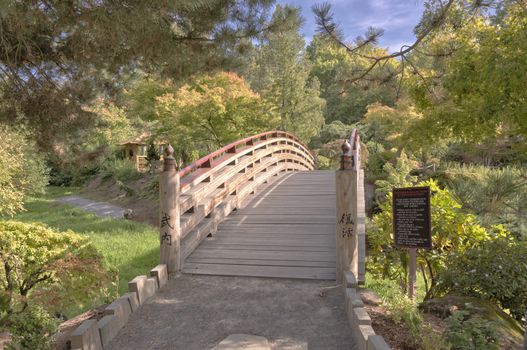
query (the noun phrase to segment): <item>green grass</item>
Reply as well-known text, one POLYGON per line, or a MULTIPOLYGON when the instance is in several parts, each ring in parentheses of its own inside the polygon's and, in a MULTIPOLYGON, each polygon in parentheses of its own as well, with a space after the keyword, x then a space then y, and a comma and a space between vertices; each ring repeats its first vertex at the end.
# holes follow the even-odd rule
MULTIPOLYGON (((366 280, 365 287, 374 290, 383 300, 388 301, 393 300, 401 295, 401 290, 397 282, 386 279, 380 279, 374 278, 368 271, 366 274, 366 280)), ((421 302, 426 294, 424 285, 424 281, 421 275, 417 272, 417 281, 416 296, 415 300, 418 302, 421 302)))
POLYGON ((158 233, 152 226, 121 219, 100 218, 93 214, 88 213, 80 209, 55 203, 54 199, 61 196, 77 193, 79 188, 49 187, 46 194, 37 198, 29 198, 25 204, 26 211, 18 214, 11 218, 1 218, 5 220, 15 220, 28 223, 39 222, 56 229, 63 230, 71 230, 79 234, 88 236, 99 251, 105 258, 106 262, 117 268, 119 272, 119 293, 127 292, 127 282, 136 276, 145 274, 159 262, 159 243, 158 233))

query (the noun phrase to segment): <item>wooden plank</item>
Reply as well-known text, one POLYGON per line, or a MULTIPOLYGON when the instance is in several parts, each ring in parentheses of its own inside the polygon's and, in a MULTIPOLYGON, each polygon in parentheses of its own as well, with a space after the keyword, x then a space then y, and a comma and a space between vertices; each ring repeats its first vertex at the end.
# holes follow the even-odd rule
POLYGON ((237 251, 237 250, 246 251, 278 252, 282 251, 289 252, 298 252, 331 253, 335 250, 335 246, 322 246, 316 245, 306 246, 284 245, 272 245, 250 244, 219 244, 202 244, 200 248, 201 250, 214 251, 226 251, 224 250, 237 251))
POLYGON ((274 237, 270 240, 269 237, 249 236, 248 235, 244 236, 216 235, 213 237, 208 239, 204 244, 215 244, 219 245, 232 244, 256 244, 268 246, 290 246, 313 247, 320 246, 327 247, 325 246, 333 247, 335 246, 335 242, 323 236, 314 236, 314 238, 306 238, 300 239, 288 236, 282 237, 274 237))
MULTIPOLYGON (((204 240, 200 245, 186 260, 183 271, 187 273, 196 273, 241 276, 334 279, 336 254, 335 245, 335 205, 334 172, 326 171, 313 174, 309 172, 298 172, 285 176, 275 184, 258 187, 265 190, 249 197, 251 201, 242 209, 237 210, 218 226, 218 230, 215 236, 204 240)), ((245 196, 255 189, 256 183, 261 183, 269 174, 265 172, 254 175, 256 180, 242 187, 239 192, 245 196)), ((278 163, 274 171, 291 167, 296 168, 299 164, 290 164, 278 163)))
POLYGON ((235 216, 229 220, 229 224, 234 224, 257 223, 269 225, 288 224, 330 224, 334 222, 334 218, 324 217, 316 217, 310 216, 306 217, 300 216, 275 216, 269 215, 267 216, 235 216))
POLYGON ((280 239, 284 237, 293 238, 300 240, 299 241, 308 239, 313 238, 319 238, 325 241, 331 241, 333 245, 335 240, 327 237, 334 232, 329 232, 325 234, 320 234, 320 232, 305 232, 299 233, 297 232, 292 234, 290 233, 275 233, 270 230, 267 232, 259 233, 256 235, 249 231, 232 231, 228 232, 224 231, 218 231, 217 235, 222 236, 226 234, 234 239, 239 238, 249 238, 255 236, 259 238, 272 240, 276 239, 280 239))
MULTIPOLYGON (((247 205, 246 208, 290 208, 292 204, 288 203, 284 203, 283 201, 277 201, 274 203, 269 203, 268 201, 264 201, 259 203, 253 202, 247 205)), ((335 202, 327 203, 319 203, 321 204, 307 202, 295 204, 295 208, 301 209, 314 209, 318 208, 325 209, 335 209, 335 202)))
POLYGON ((303 261, 275 260, 253 259, 240 259, 232 258, 234 259, 211 258, 197 258, 190 256, 186 261, 189 263, 218 264, 219 265, 225 264, 226 265, 244 265, 267 266, 292 266, 315 267, 324 267, 333 268, 335 267, 333 262, 309 261, 303 261))
POLYGON ((335 252, 301 252, 279 251, 262 251, 240 250, 235 250, 225 249, 218 251, 204 249, 200 248, 195 250, 192 254, 193 257, 222 258, 260 259, 271 260, 287 260, 292 261, 299 260, 306 261, 304 260, 317 261, 335 261, 335 252))
POLYGON ((292 216, 303 216, 307 215, 311 216, 315 216, 320 214, 326 216, 334 215, 334 208, 326 208, 322 209, 316 208, 305 208, 271 207, 258 207, 254 208, 250 208, 250 210, 246 208, 237 211, 235 215, 242 215, 261 216, 279 214, 286 214, 292 216))
POLYGON ((316 267, 277 266, 265 266, 243 265, 222 265, 210 264, 186 263, 183 270, 185 273, 198 274, 210 274, 215 275, 219 274, 229 276, 243 276, 266 277, 293 278, 330 280, 335 279, 335 272, 334 268, 316 267))
POLYGON ((288 225, 284 224, 276 225, 267 225, 255 223, 251 223, 235 224, 228 221, 220 225, 219 230, 224 231, 240 231, 257 234, 260 233, 266 233, 270 231, 278 233, 306 233, 329 234, 334 235, 335 224, 327 225, 324 223, 315 223, 307 225, 288 225))

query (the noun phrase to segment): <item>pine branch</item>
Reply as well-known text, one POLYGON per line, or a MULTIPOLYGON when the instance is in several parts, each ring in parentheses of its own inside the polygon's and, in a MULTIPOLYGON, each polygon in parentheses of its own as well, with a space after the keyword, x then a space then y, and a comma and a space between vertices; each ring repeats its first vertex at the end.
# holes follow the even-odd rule
POLYGON ((441 8, 438 14, 436 14, 427 27, 417 35, 416 40, 410 45, 405 45, 397 52, 377 57, 368 55, 360 54, 360 50, 369 44, 375 43, 378 38, 384 33, 369 27, 364 40, 359 40, 356 46, 352 47, 345 43, 342 38, 342 33, 338 26, 333 19, 333 15, 331 12, 331 6, 328 2, 321 5, 315 5, 312 9, 315 14, 319 32, 327 36, 344 48, 349 53, 355 53, 372 61, 370 65, 358 75, 346 80, 349 83, 353 83, 365 78, 376 67, 382 62, 395 58, 402 57, 411 52, 430 34, 444 23, 448 13, 455 0, 448 0, 447 4, 440 3, 441 8))

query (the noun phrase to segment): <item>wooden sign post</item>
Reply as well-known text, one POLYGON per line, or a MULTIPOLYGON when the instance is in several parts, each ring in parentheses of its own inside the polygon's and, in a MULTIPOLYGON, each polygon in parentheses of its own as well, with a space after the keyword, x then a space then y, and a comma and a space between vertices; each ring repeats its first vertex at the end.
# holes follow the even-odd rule
POLYGON ((359 273, 358 266, 358 247, 357 236, 355 230, 356 206, 356 184, 357 180, 355 171, 353 171, 352 162, 352 158, 350 154, 351 146, 346 140, 342 146, 341 167, 336 173, 336 266, 337 282, 343 282, 344 275, 346 271, 351 271, 357 278, 359 273))
POLYGON ((166 264, 169 273, 176 272, 181 269, 180 234, 179 192, 180 181, 173 154, 174 150, 170 144, 165 150, 164 165, 163 171, 160 175, 159 183, 160 193, 160 264, 166 264))
POLYGON ((416 280, 416 257, 418 248, 424 248, 428 249, 432 248, 431 231, 430 187, 413 187, 411 188, 397 188, 393 189, 393 221, 395 245, 408 248, 410 261, 409 264, 409 296, 412 300, 415 296, 416 280))

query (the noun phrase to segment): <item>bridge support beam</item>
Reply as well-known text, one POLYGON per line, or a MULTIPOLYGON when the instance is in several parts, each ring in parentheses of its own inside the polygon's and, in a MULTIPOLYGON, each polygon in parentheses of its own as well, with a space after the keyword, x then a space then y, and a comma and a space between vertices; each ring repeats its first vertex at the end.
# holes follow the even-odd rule
POLYGON ((166 264, 169 274, 181 270, 181 252, 180 205, 179 201, 180 183, 179 173, 176 170, 176 162, 173 156, 174 149, 169 145, 166 149, 166 154, 164 158, 164 167, 159 179, 160 195, 160 264, 166 264))

